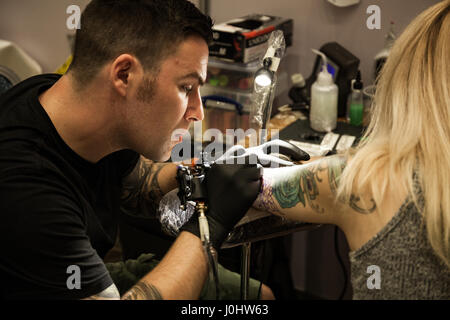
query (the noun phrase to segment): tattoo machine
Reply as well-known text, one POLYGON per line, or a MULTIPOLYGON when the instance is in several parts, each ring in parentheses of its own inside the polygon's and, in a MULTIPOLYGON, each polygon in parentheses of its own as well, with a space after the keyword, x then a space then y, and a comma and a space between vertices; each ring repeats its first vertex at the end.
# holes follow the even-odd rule
POLYGON ((207 192, 205 184, 203 183, 211 163, 203 161, 207 156, 202 152, 202 161, 198 164, 192 163, 191 166, 187 166, 179 165, 177 171, 177 179, 179 186, 178 196, 181 202, 180 209, 185 211, 189 205, 193 206, 198 215, 198 219, 201 239, 208 260, 210 272, 215 281, 217 298, 219 297, 218 262, 218 256, 217 252, 212 245, 210 238, 208 221, 205 212, 208 208, 206 203, 207 199, 207 192))
POLYGON ((283 32, 280 29, 272 32, 268 41, 268 48, 265 55, 262 60, 262 66, 255 74, 253 95, 252 100, 253 102, 250 114, 250 125, 253 129, 257 129, 261 130, 260 135, 260 144, 264 143, 266 139, 266 132, 268 123, 272 110, 272 106, 275 94, 275 89, 277 81, 276 73, 280 63, 285 53, 286 46, 283 32))

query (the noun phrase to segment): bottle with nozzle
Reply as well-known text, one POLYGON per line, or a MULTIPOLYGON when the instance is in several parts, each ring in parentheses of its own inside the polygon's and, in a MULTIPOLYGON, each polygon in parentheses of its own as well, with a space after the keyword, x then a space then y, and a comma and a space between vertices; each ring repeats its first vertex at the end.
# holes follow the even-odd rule
POLYGON ((322 67, 317 77, 317 79, 313 84, 311 88, 310 126, 314 130, 320 132, 330 132, 335 129, 337 125, 338 103, 338 88, 334 81, 332 76, 328 71, 328 64, 326 55, 319 51, 314 49, 311 50, 322 58, 322 67))

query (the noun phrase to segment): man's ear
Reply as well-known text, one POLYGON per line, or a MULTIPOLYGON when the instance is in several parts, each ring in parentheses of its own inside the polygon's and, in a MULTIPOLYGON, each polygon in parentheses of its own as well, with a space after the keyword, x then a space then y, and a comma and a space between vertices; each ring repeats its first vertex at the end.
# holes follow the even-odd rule
POLYGON ((125 97, 130 89, 130 80, 136 79, 136 76, 143 70, 139 70, 142 68, 140 64, 137 59, 133 56, 129 54, 122 54, 116 58, 113 62, 111 66, 110 73, 110 78, 116 91, 122 96, 125 97))

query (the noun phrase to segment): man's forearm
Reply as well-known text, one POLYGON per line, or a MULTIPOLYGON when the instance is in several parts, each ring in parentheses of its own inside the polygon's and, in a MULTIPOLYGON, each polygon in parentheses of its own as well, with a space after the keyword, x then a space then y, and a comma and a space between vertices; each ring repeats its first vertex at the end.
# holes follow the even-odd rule
POLYGON ((176 180, 177 165, 173 163, 156 163, 141 157, 133 172, 125 179, 123 184, 122 207, 126 213, 133 215, 144 217, 154 217, 157 211, 160 201, 165 194, 179 186, 176 180))
POLYGON ((168 252, 157 266, 134 286, 122 296, 121 300, 144 300, 165 299, 169 300, 182 299, 187 300, 198 299, 206 279, 208 268, 204 251, 200 239, 196 236, 188 232, 182 232, 172 246, 168 252))

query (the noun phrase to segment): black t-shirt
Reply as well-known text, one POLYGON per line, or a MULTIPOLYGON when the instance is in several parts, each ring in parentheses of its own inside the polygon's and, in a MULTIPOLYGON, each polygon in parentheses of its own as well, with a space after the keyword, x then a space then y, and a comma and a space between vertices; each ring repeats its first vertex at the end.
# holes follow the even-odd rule
POLYGON ((38 99, 39 94, 50 87, 59 79, 59 75, 41 75, 29 79, 17 85, 0 96, 0 298, 27 299, 75 299, 87 297, 102 291, 113 283, 102 259, 115 243, 119 215, 122 178, 132 171, 140 155, 130 150, 123 150, 109 155, 94 165, 75 153, 60 137, 38 99), (76 288, 78 275, 80 275, 80 289, 76 288))

